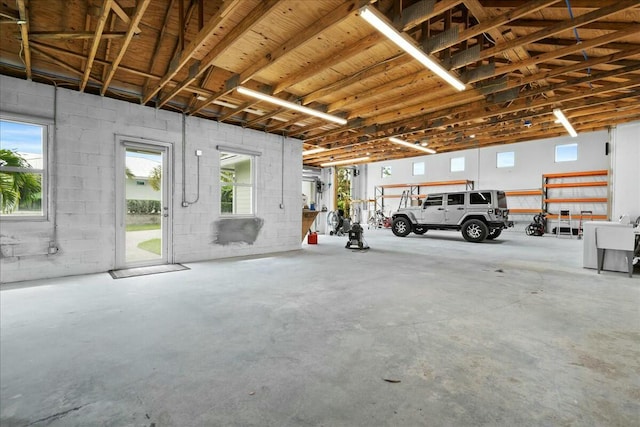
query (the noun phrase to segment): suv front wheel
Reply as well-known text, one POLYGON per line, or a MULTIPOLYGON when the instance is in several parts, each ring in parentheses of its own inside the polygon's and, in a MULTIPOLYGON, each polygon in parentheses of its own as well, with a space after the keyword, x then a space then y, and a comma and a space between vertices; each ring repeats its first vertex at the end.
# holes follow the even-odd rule
POLYGON ((409 220, 405 217, 399 217, 394 219, 392 225, 392 230, 395 235, 401 237, 406 237, 411 231, 411 225, 409 220))
POLYGON ((476 219, 472 219, 465 222, 462 226, 462 234, 465 240, 472 242, 481 242, 485 240, 489 232, 487 225, 483 221, 476 219))

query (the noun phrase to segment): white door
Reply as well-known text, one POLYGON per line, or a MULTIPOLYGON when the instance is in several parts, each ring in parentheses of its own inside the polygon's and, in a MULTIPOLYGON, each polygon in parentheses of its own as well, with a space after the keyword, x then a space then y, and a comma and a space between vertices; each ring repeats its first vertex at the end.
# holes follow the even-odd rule
POLYGON ((119 145, 117 191, 117 247, 116 260, 117 268, 171 263, 170 248, 170 230, 171 206, 169 186, 171 179, 170 145, 161 143, 152 143, 123 139, 119 145))

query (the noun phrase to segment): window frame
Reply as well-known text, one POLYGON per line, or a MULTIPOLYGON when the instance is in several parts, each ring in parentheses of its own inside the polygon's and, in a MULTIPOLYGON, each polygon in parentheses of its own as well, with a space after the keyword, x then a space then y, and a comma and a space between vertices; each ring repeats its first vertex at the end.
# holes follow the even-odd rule
POLYGON ((240 218, 255 217, 257 214, 257 199, 256 195, 257 169, 257 165, 259 154, 249 152, 239 149, 237 151, 230 147, 226 147, 223 149, 219 149, 218 155, 219 165, 219 171, 218 175, 220 192, 219 201, 219 216, 225 218, 240 218), (222 175, 223 169, 221 156, 224 154, 229 154, 247 157, 250 161, 250 184, 236 182, 232 183, 222 181, 222 175), (250 196, 251 206, 251 213, 222 212, 222 188, 226 185, 232 185, 234 197, 235 196, 237 187, 246 188, 250 188, 251 192, 251 198, 250 196))
POLYGON ((424 176, 425 174, 425 162, 423 161, 421 162, 412 162, 412 176, 424 176), (421 166, 421 173, 416 173, 416 166, 419 165, 421 166))
POLYGON ((504 152, 497 152, 496 155, 496 168, 510 168, 515 167, 515 152, 513 151, 508 151, 504 152), (501 165, 500 155, 503 154, 501 155, 507 154, 511 154, 511 164, 507 164, 501 165))
POLYGON ((50 163, 53 137, 53 130, 54 120, 50 119, 22 114, 15 114, 7 112, 0 112, 0 121, 14 122, 27 125, 38 126, 42 127, 42 169, 7 167, 0 166, 0 170, 8 172, 20 172, 37 174, 41 174, 41 213, 37 215, 4 214, 0 211, 0 221, 21 221, 42 222, 49 221, 51 197, 50 163))
POLYGON ((570 143, 566 144, 556 144, 554 150, 554 162, 557 163, 569 162, 578 160, 578 143, 570 143), (558 149, 563 147, 575 147, 575 158, 560 160, 558 158, 558 149))
POLYGON ((450 172, 464 172, 466 167, 466 163, 465 156, 460 156, 462 157, 454 157, 450 158, 450 172), (453 168, 454 164, 454 160, 459 160, 457 159, 462 159, 462 167, 463 168, 454 170, 453 168))

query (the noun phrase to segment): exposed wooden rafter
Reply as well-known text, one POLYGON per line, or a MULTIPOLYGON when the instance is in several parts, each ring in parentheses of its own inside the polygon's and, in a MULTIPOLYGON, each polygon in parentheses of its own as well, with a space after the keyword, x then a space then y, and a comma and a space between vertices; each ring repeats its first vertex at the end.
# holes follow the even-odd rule
POLYGON ((129 28, 126 36, 115 59, 113 61, 109 68, 109 71, 104 81, 101 91, 101 95, 104 95, 121 61, 124 56, 133 37, 140 21, 146 10, 151 0, 140 0, 138 3, 135 14, 131 19, 129 24, 129 28))
POLYGON ((79 90, 82 92, 85 88, 89 79, 95 57, 101 40, 101 36, 109 14, 110 13, 113 0, 104 0, 101 11, 95 31, 95 35, 90 48, 82 79, 80 85, 79 90))

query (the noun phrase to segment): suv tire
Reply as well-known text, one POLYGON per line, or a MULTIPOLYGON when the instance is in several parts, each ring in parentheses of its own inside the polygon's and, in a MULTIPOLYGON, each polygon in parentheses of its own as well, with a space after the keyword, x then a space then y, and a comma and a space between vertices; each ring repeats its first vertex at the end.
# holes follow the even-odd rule
POLYGON ((491 229, 487 237, 485 237, 489 240, 491 240, 495 239, 501 235, 502 229, 496 228, 492 229, 491 229))
POLYGON ((487 226, 483 221, 476 219, 472 219, 465 222, 462 226, 462 234, 465 240, 472 242, 480 242, 484 241, 489 233, 489 230, 487 226))
POLYGON ((395 235, 401 237, 406 237, 411 231, 411 224, 407 217, 398 217, 393 221, 392 226, 392 230, 395 235))

